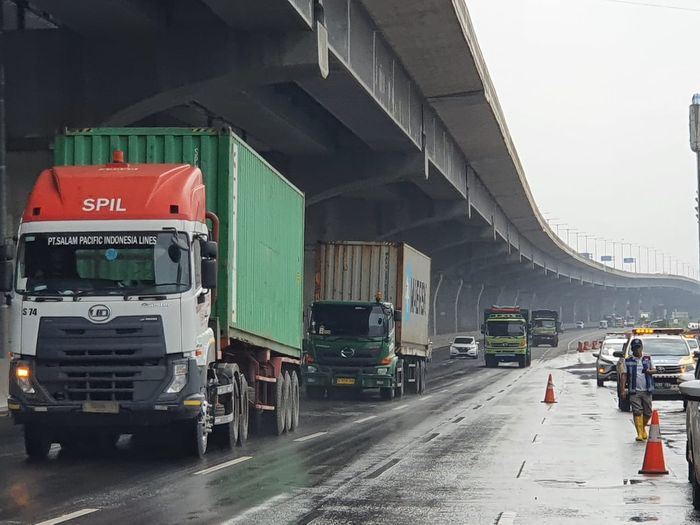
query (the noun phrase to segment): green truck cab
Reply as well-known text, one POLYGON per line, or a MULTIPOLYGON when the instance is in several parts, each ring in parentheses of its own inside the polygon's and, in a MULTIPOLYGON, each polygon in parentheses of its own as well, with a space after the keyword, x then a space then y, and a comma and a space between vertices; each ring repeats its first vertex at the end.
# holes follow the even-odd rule
POLYGON ((484 321, 481 327, 481 331, 484 335, 484 350, 486 367, 497 367, 500 362, 517 362, 520 368, 530 366, 531 362, 531 351, 529 343, 529 311, 516 306, 494 306, 484 310, 484 321))
POLYGON ((316 273, 314 299, 308 311, 302 374, 308 397, 318 399, 323 398, 326 392, 338 389, 379 389, 382 398, 386 400, 402 396, 406 388, 413 393, 422 393, 426 387, 427 367, 432 351, 428 334, 430 266, 430 258, 403 243, 383 242, 336 241, 319 243, 316 248, 316 273))
POLYGON ((559 340, 559 335, 562 331, 561 324, 559 320, 559 312, 554 310, 533 310, 531 316, 530 340, 533 347, 537 347, 543 344, 548 344, 554 347, 558 346, 559 340))
POLYGON ((396 370, 401 361, 395 352, 396 319, 400 320, 401 314, 391 303, 360 301, 318 301, 311 304, 308 335, 306 345, 306 363, 304 367, 304 375, 308 394, 314 398, 322 397, 326 388, 334 386, 346 386, 358 388, 379 388, 383 398, 389 398, 403 393, 402 379, 403 371, 396 370))

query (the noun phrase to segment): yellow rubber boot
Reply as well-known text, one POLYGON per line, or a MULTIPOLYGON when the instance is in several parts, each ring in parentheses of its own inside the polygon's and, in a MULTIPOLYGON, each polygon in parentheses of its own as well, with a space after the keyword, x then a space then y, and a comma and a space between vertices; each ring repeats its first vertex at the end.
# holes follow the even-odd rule
POLYGON ((637 432, 636 441, 641 442, 646 440, 645 436, 644 427, 643 416, 639 415, 640 416, 634 416, 634 421, 635 427, 637 432))
POLYGON ((644 440, 648 440, 648 436, 646 428, 648 426, 650 418, 649 416, 644 415, 643 417, 642 436, 644 440))

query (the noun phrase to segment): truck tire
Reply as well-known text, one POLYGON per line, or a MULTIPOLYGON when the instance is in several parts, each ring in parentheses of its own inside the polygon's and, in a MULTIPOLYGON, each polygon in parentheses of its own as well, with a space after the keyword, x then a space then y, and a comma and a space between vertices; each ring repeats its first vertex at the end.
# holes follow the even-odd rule
POLYGON ((185 454, 199 458, 203 458, 207 450, 209 437, 206 428, 206 417, 202 412, 195 418, 182 422, 181 429, 182 440, 185 454))
POLYGON ((559 343, 559 339, 558 336, 554 338, 552 345, 554 347, 558 347, 559 343))
POLYGON ((291 375, 290 377, 289 371, 285 371, 284 374, 285 385, 286 395, 287 402, 285 406, 285 426, 284 430, 288 432, 291 431, 292 423, 293 402, 292 385, 291 375))
POLYGON ((600 387, 604 387, 605 383, 605 380, 603 379, 598 378, 596 379, 597 383, 597 386, 600 387))
POLYGON ((403 397, 405 388, 404 374, 403 361, 399 360, 396 366, 396 382, 397 386, 395 388, 395 397, 399 399, 403 397))
POLYGON ((531 348, 530 350, 529 348, 526 355, 527 361, 526 365, 527 367, 531 366, 532 356, 531 348))
POLYGON ((286 383, 284 374, 281 374, 277 379, 275 386, 275 410, 272 416, 272 433, 279 436, 284 433, 285 429, 287 408, 288 402, 286 383))
POLYGON ((52 443, 48 437, 45 429, 38 425, 32 424, 24 424, 24 441, 26 454, 30 459, 37 460, 42 460, 46 459, 49 453, 52 443))
POLYGON ((233 390, 230 395, 226 395, 226 399, 223 404, 225 408, 225 415, 232 414, 232 419, 227 423, 215 426, 212 436, 217 445, 224 449, 229 450, 233 449, 239 441, 240 419, 240 393, 238 384, 234 377, 232 379, 233 390))
POLYGON ((288 431, 294 431, 299 427, 300 405, 300 387, 297 371, 291 371, 291 422, 288 431))
POLYGON ((393 400, 395 396, 395 389, 392 385, 392 387, 386 387, 380 388, 380 393, 381 399, 386 401, 393 400))
POLYGON ((250 416, 249 407, 249 400, 247 380, 243 375, 240 375, 240 389, 241 393, 240 398, 240 425, 238 435, 238 445, 243 446, 247 440, 249 431, 249 420, 250 416))
POLYGON ((319 400, 324 398, 325 391, 325 387, 318 386, 314 385, 310 385, 306 384, 306 394, 309 399, 319 400))
POLYGON ((525 368, 527 365, 527 355, 521 355, 519 356, 518 357, 518 367, 521 368, 525 368))

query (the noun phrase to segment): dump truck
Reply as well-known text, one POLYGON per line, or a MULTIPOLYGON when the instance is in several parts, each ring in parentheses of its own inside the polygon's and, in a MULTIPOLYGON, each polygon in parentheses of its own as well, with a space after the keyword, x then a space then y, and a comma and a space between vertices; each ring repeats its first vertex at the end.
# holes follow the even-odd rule
POLYGON ((65 131, 55 139, 55 165, 40 174, 29 198, 19 229, 14 282, 4 283, 11 311, 12 352, 8 406, 16 423, 24 425, 25 450, 30 457, 45 457, 52 443, 81 448, 98 442, 113 443, 120 434, 133 434, 163 446, 176 441, 180 450, 202 457, 211 439, 228 448, 246 442, 250 423, 275 435, 294 430, 298 425, 303 316, 302 282, 303 270, 304 195, 229 129, 133 128, 94 128, 65 131))
POLYGON ((532 310, 531 317, 530 339, 532 347, 537 347, 543 344, 547 344, 554 347, 558 346, 559 336, 562 330, 559 320, 559 312, 555 310, 532 310))
POLYGON ((427 383, 427 365, 431 358, 432 350, 428 332, 431 259, 404 243, 386 242, 339 242, 322 242, 317 245, 314 300, 308 311, 305 356, 302 371, 307 394, 312 398, 322 398, 331 389, 378 389, 382 398, 387 400, 403 396, 405 389, 413 393, 424 393, 427 383))
POLYGON ((484 320, 480 330, 484 335, 484 351, 486 367, 496 367, 502 362, 516 362, 521 367, 531 366, 531 351, 529 343, 529 311, 518 306, 493 306, 484 310, 484 320))

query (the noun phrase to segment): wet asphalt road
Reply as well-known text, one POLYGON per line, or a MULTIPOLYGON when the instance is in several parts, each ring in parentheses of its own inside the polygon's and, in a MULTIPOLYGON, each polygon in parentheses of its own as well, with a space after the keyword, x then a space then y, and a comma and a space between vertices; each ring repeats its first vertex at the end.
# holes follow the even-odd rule
POLYGON ((304 402, 300 430, 282 437, 253 436, 246 446, 231 453, 215 450, 203 462, 136 448, 124 436, 114 454, 67 455, 56 446, 51 460, 41 464, 26 461, 20 431, 6 418, 0 418, 0 523, 35 523, 85 512, 68 523, 369 523, 611 523, 650 521, 665 523, 691 523, 697 518, 691 508, 682 455, 685 444, 683 416, 677 403, 660 403, 670 476, 658 482, 633 479, 644 451, 635 445, 629 416, 616 411, 614 386, 596 390, 591 355, 567 351, 567 343, 593 330, 570 331, 563 335, 559 349, 541 348, 533 350, 533 366, 527 370, 505 365, 498 369, 484 369, 482 360, 449 360, 446 349, 435 351, 426 394, 383 403, 371 390, 358 399, 343 395, 340 399, 304 402), (541 404, 548 372, 554 372, 559 403, 551 407, 541 404), (644 495, 653 500, 649 509, 644 495))

